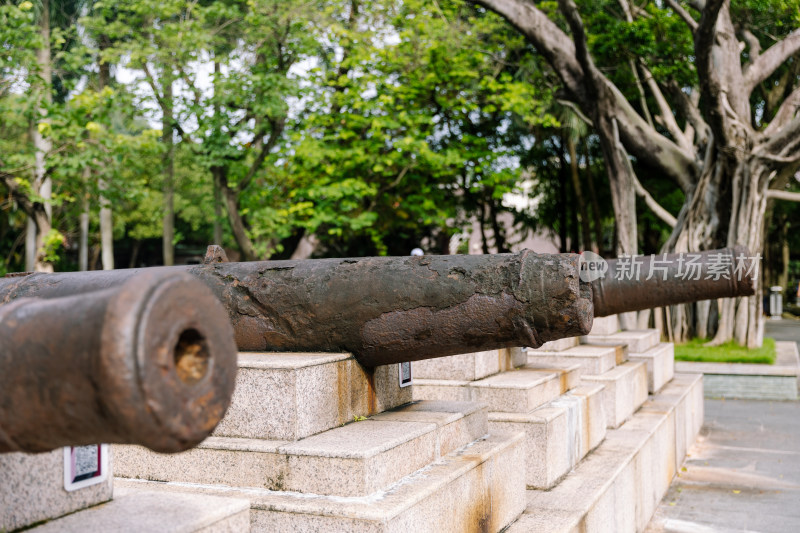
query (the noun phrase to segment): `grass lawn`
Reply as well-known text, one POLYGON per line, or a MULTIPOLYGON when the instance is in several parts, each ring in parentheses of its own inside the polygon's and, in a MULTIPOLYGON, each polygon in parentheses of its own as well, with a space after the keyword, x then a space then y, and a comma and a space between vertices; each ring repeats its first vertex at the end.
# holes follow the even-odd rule
POLYGON ((709 347, 702 346, 709 340, 705 339, 694 339, 684 344, 675 344, 675 360, 699 362, 730 363, 743 363, 774 364, 776 358, 775 341, 771 338, 765 338, 762 347, 755 349, 748 349, 739 345, 734 340, 719 346, 709 347))

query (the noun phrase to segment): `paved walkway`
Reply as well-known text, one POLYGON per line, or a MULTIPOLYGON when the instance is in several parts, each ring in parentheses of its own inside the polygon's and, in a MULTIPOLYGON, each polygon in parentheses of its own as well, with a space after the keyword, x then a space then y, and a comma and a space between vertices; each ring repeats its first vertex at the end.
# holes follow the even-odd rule
POLYGON ((775 320, 767 319, 765 322, 765 337, 770 337, 780 341, 795 341, 800 346, 800 320, 786 320, 788 319, 775 320))
MULTIPOLYGON (((705 423, 698 441, 690 451, 684 470, 675 479, 647 529, 647 533, 712 533, 723 532, 800 533, 800 401, 776 402, 752 400, 721 400, 705 399, 705 423)), ((765 335, 780 340, 800 342, 800 320, 766 320, 765 335)))
POLYGON ((705 399, 705 423, 700 437, 687 458, 685 469, 675 479, 647 529, 648 533, 729 532, 794 533, 800 531, 800 402, 774 402, 750 400, 719 400, 705 399))

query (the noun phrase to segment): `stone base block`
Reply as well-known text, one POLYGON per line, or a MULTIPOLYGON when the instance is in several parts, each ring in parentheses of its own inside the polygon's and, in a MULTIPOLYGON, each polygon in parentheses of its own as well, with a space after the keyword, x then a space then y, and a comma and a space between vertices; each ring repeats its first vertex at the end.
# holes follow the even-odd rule
POLYGON ((668 409, 670 405, 677 405, 675 411, 676 457, 676 469, 680 468, 688 450, 698 437, 703 424, 704 406, 702 398, 705 381, 705 377, 700 374, 685 374, 677 373, 672 381, 666 385, 654 399, 643 406, 642 412, 663 412, 668 409))
POLYGON ((592 334, 580 337, 581 343, 595 345, 627 345, 629 353, 639 353, 644 352, 657 345, 660 341, 660 332, 656 329, 646 329, 642 330, 630 330, 604 335, 600 335, 592 334))
POLYGON ((159 454, 138 446, 115 446, 118 476, 159 481, 173 481, 257 488, 342 496, 363 496, 380 490, 456 449, 484 436, 488 432, 486 407, 473 403, 420 402, 377 415, 368 420, 353 423, 294 442, 271 441, 220 437, 211 437, 192 450, 176 455, 159 454))
POLYGON ((526 413, 554 399, 569 389, 563 388, 569 385, 570 380, 564 377, 564 372, 557 370, 536 370, 527 368, 505 372, 476 381, 434 380, 416 379, 414 387, 414 399, 431 400, 464 401, 474 401, 487 404, 490 411, 526 413))
POLYGON ((631 361, 640 361, 646 363, 647 367, 648 383, 648 389, 650 393, 654 393, 658 391, 673 378, 675 365, 674 362, 674 344, 670 343, 660 343, 644 352, 632 352, 628 355, 631 361))
POLYGON ((389 365, 368 369, 364 368, 349 354, 307 353, 240 353, 236 387, 230 408, 214 432, 216 436, 281 440, 297 440, 351 421, 357 416, 367 416, 412 401, 412 387, 399 387, 399 365, 389 365))
POLYGON ((105 482, 70 491, 64 489, 64 454, 63 447, 49 452, 38 454, 9 453, 0 455, 0 471, 2 475, 0 482, 0 531, 9 531, 25 527, 41 521, 53 519, 110 500, 112 496, 112 479, 110 471, 105 482))
POLYGON ((550 366, 561 367, 580 364, 582 374, 602 374, 612 369, 617 365, 627 360, 627 353, 625 347, 621 345, 615 346, 603 346, 581 345, 560 352, 529 351, 528 364, 535 367, 543 367, 550 366))
POLYGON ((530 488, 550 489, 566 474, 592 449, 601 442, 605 434, 605 421, 601 397, 602 385, 593 387, 583 387, 562 396, 543 407, 526 414, 493 412, 489 414, 489 430, 494 433, 523 431, 525 435, 526 484, 530 488))
POLYGON ((413 373, 415 378, 443 380, 454 380, 469 381, 476 380, 521 366, 526 363, 527 356, 523 348, 510 348, 504 349, 485 351, 413 362, 413 373))
POLYGON ((529 349, 529 353, 534 353, 540 351, 560 352, 579 345, 579 337, 570 337, 561 339, 544 343, 539 349, 529 349))
POLYGON ((145 490, 137 488, 117 488, 113 501, 55 520, 28 531, 39 533, 97 533, 118 532, 145 533, 157 531, 161 533, 246 533, 250 531, 250 519, 249 502, 245 499, 238 499, 195 494, 168 493, 145 490))
POLYGON ((594 318, 590 335, 610 335, 620 331, 620 323, 617 315, 613 315, 611 316, 594 318))
POLYGON ((538 366, 533 364, 528 364, 523 368, 543 372, 554 373, 557 375, 560 382, 560 387, 563 393, 567 392, 581 385, 581 375, 582 367, 578 364, 556 368, 551 366, 543 365, 538 366))
POLYGON ((120 487, 143 486, 166 492, 192 492, 250 499, 251 532, 292 531, 296 533, 339 531, 362 532, 495 532, 503 530, 519 516, 525 506, 525 488, 524 469, 520 467, 524 460, 524 443, 522 434, 509 435, 490 435, 446 456, 426 468, 406 477, 388 489, 365 497, 350 498, 317 496, 254 489, 246 490, 205 485, 161 483, 116 479, 120 487))
POLYGON ((629 361, 601 375, 582 375, 582 380, 587 383, 604 385, 603 400, 608 426, 611 430, 617 428, 623 423, 644 403, 648 395, 648 373, 644 362, 629 361))
POLYGON ((589 531, 632 532, 643 531, 683 460, 687 443, 697 435, 683 432, 678 428, 700 427, 702 414, 702 376, 688 376, 677 378, 649 401, 627 422, 618 429, 608 431, 606 439, 554 488, 548 491, 529 490, 526 511, 507 531, 516 533, 534 531, 561 532, 589 531), (690 424, 687 419, 690 412, 695 417, 690 424))

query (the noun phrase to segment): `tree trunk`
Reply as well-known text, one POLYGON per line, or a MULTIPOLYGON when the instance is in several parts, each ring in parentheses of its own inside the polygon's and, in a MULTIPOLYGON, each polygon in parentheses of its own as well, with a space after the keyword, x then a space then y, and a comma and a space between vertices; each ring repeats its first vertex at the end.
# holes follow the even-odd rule
POLYGON ((130 258, 129 263, 129 268, 137 268, 138 255, 141 247, 141 240, 134 240, 130 258))
POLYGON ((781 272, 778 283, 785 291, 788 287, 789 283, 789 273, 790 251, 788 238, 789 232, 789 224, 787 219, 781 225, 780 230, 781 260, 781 272))
POLYGON ((45 262, 43 255, 44 240, 51 229, 52 209, 50 202, 52 195, 52 182, 46 171, 46 157, 52 148, 50 140, 43 137, 38 128, 38 121, 47 122, 47 107, 52 101, 51 85, 52 73, 50 43, 50 0, 42 0, 39 24, 39 31, 42 42, 41 47, 36 50, 36 60, 42 82, 37 88, 37 101, 35 113, 36 119, 30 128, 35 151, 34 176, 32 187, 32 192, 42 198, 44 202, 44 209, 47 220, 43 221, 39 216, 33 223, 29 220, 27 228, 28 233, 26 239, 26 269, 32 265, 32 270, 46 272, 53 272, 52 264, 45 262))
POLYGON ((319 239, 312 233, 305 232, 295 249, 290 258, 292 260, 302 260, 311 258, 319 244, 319 239))
POLYGON ((578 213, 581 225, 583 244, 583 249, 592 251, 598 253, 598 246, 592 241, 590 223, 585 199, 583 195, 580 179, 577 152, 575 144, 572 138, 567 136, 567 145, 570 159, 571 177, 574 192, 578 206, 578 213))
POLYGON ((481 202, 481 207, 479 225, 481 238, 482 250, 482 254, 489 254, 490 250, 488 244, 488 240, 485 227, 486 221, 486 207, 485 203, 481 202))
MULTIPOLYGON (((559 233, 559 249, 561 253, 565 253, 569 251, 568 244, 568 224, 566 180, 566 173, 563 158, 560 158, 558 189, 559 233)), ((563 150, 559 150, 559 153, 563 153, 563 150)))
POLYGON ((84 271, 88 270, 88 246, 89 224, 89 208, 88 195, 85 195, 83 202, 83 210, 80 216, 79 256, 79 271, 84 271))
POLYGON ((509 253, 510 251, 507 245, 503 228, 501 227, 501 223, 499 219, 499 215, 493 195, 490 195, 488 202, 490 220, 494 236, 494 240, 496 251, 496 253, 509 253))
POLYGON ((25 269, 28 273, 34 271, 36 267, 36 247, 37 229, 35 219, 28 214, 26 226, 25 247, 25 269))
MULTIPOLYGON (((766 194, 771 171, 754 158, 737 157, 721 153, 716 156, 716 163, 708 166, 678 217, 678 223, 663 251, 676 252, 689 252, 723 246, 744 245, 755 255, 764 249, 764 229, 767 200, 766 194), (730 209, 728 225, 721 220, 720 213, 725 213, 726 207, 730 209), (729 189, 725 187, 729 184, 733 186, 729 189)), ((756 275, 756 295, 751 297, 721 300, 718 328, 709 345, 719 345, 733 338, 743 346, 756 347, 760 344, 760 333, 762 281, 760 275, 756 275)), ((687 306, 673 306, 672 311, 672 341, 683 342, 692 333, 690 323, 696 326, 696 334, 712 333, 708 328, 711 307, 695 305, 692 309, 687 306)))
POLYGON ((225 199, 231 229, 234 237, 245 261, 253 261, 258 259, 251 239, 247 234, 245 223, 238 209, 238 192, 228 186, 226 173, 224 167, 221 167, 220 183, 224 199, 225 199))
MULTIPOLYGON (((101 254, 103 270, 114 270, 113 232, 113 222, 111 205, 104 193, 107 188, 107 184, 104 177, 100 176, 98 183, 100 194, 99 202, 101 207, 100 212, 101 254)), ((110 75, 109 64, 105 62, 100 62, 99 66, 98 87, 101 91, 107 86, 110 81, 110 75)), ((100 47, 101 52, 110 46, 109 38, 105 35, 101 35, 99 39, 100 47)))
POLYGON ((604 253, 603 244, 604 244, 602 223, 599 205, 597 198, 593 176, 591 170, 590 150, 588 145, 588 141, 584 140, 584 144, 586 161, 586 174, 590 198, 592 209, 595 240, 597 247, 597 253, 604 253))
POLYGON ((221 177, 216 174, 221 171, 220 167, 213 167, 212 172, 214 203, 213 241, 213 243, 211 244, 222 245, 223 235, 222 229, 223 207, 223 202, 221 186, 221 177))
MULTIPOLYGON (((222 247, 223 232, 222 231, 223 202, 222 193, 222 168, 218 166, 211 167, 214 201, 213 243, 222 247)), ((214 60, 214 95, 215 97, 213 107, 214 110, 216 134, 219 135, 218 126, 220 120, 220 106, 218 98, 216 82, 221 73, 221 67, 219 61, 214 60)))
POLYGON ((163 265, 168 266, 174 265, 174 138, 173 94, 172 81, 169 74, 165 72, 164 89, 164 98, 162 122, 162 140, 166 149, 164 163, 163 182, 163 204, 164 208, 163 219, 163 237, 162 241, 163 259, 163 265))
MULTIPOLYGON (((101 204, 100 217, 101 249, 102 262, 103 270, 114 270, 113 227, 112 212, 108 199, 101 195, 100 200, 101 204)), ((99 184, 101 191, 106 189, 105 181, 101 178, 99 184)))

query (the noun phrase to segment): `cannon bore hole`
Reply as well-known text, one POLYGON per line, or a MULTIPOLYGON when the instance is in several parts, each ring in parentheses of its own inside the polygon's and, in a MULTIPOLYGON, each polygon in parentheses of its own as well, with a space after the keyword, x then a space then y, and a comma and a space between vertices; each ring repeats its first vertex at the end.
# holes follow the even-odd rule
POLYGON ((210 352, 205 338, 196 329, 187 329, 181 333, 174 350, 174 361, 177 374, 180 380, 188 385, 193 385, 202 380, 208 371, 210 356, 210 352))

